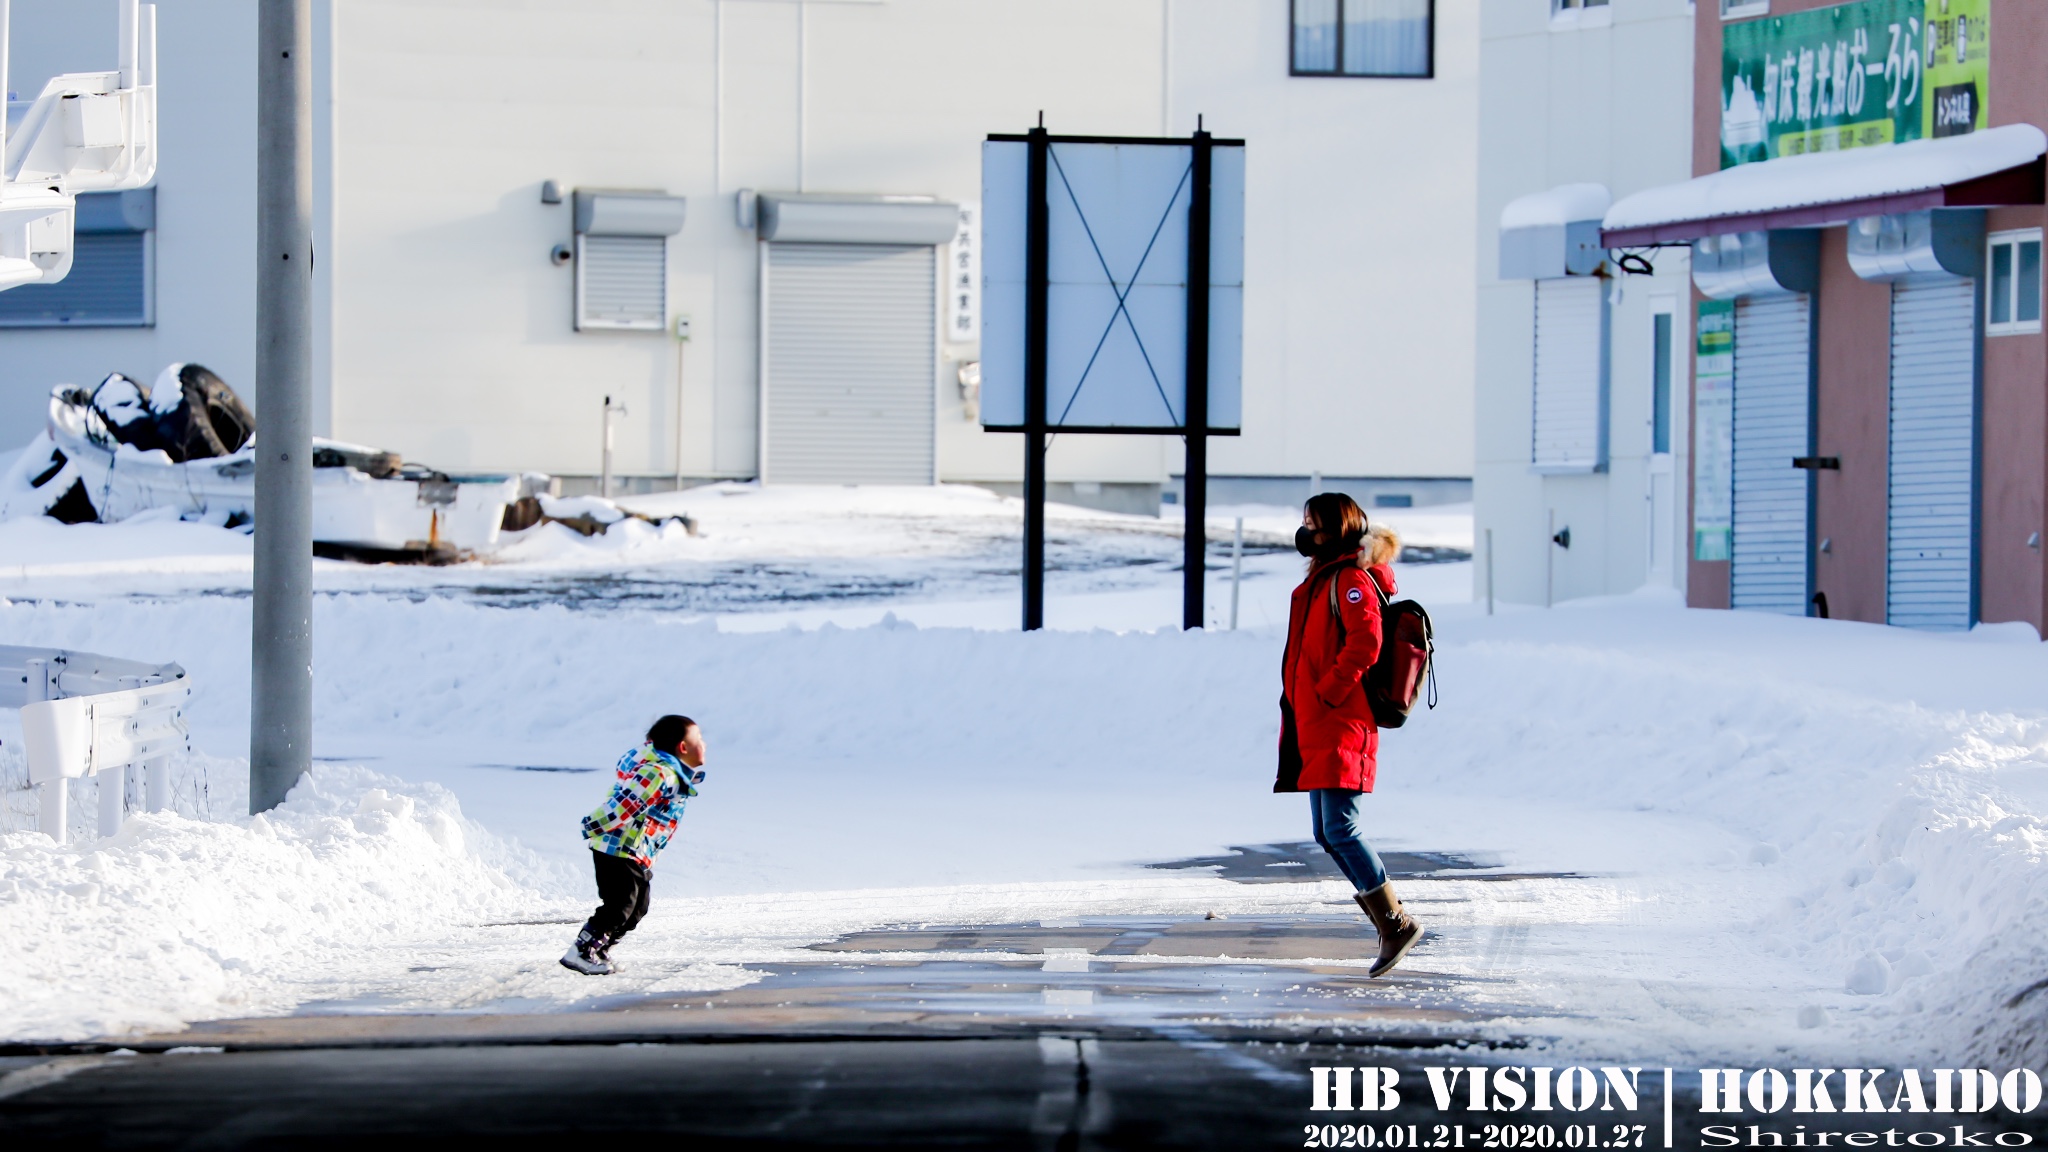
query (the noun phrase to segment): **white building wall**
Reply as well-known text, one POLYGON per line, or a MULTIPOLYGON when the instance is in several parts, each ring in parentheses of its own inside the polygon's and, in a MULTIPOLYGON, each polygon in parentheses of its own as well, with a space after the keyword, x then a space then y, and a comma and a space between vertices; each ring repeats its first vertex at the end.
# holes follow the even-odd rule
MULTIPOLYGON (((215 370, 255 406, 261 402, 253 376, 255 337, 255 8, 242 0, 159 0, 159 167, 156 181, 155 294, 156 324, 153 328, 0 329, 0 452, 17 448, 43 426, 49 389, 58 382, 90 385, 116 370, 148 383, 167 362, 196 361, 215 370)), ((32 100, 49 77, 65 72, 106 70, 116 64, 118 13, 113 0, 14 0, 9 85, 20 99, 32 100)), ((324 98, 316 110, 316 185, 325 187, 324 98)), ((325 81, 325 43, 316 46, 316 78, 325 81)), ((322 228, 316 230, 316 251, 325 259, 330 249, 322 228)), ((316 27, 325 16, 328 4, 316 3, 316 27)), ((327 207, 324 189, 316 206, 323 218, 327 207)))
POLYGON ((1689 404, 1686 387, 1692 308, 1685 250, 1667 248, 1653 253, 1656 275, 1611 279, 1609 464, 1605 473, 1541 477, 1530 466, 1533 366, 1533 281, 1498 278, 1498 224, 1502 207, 1517 197, 1567 183, 1602 182, 1617 199, 1643 188, 1685 179, 1690 175, 1691 7, 1685 0, 1617 0, 1585 26, 1553 21, 1543 0, 1482 0, 1477 228, 1475 529, 1482 551, 1490 531, 1495 596, 1510 602, 1535 603, 1635 590, 1650 580, 1652 312, 1659 304, 1673 312, 1671 474, 1676 512, 1661 536, 1670 564, 1660 579, 1683 582, 1689 404), (1554 530, 1570 527, 1570 548, 1551 543, 1554 530))
POLYGON ((1290 77, 1287 5, 1236 0, 1174 0, 1172 132, 1188 132, 1201 112, 1214 132, 1247 138, 1244 436, 1211 445, 1211 469, 1219 474, 1470 477, 1474 351, 1459 324, 1475 307, 1469 221, 1476 205, 1479 5, 1473 0, 1436 0, 1435 79, 1290 77))
MULTIPOLYGON (((1213 132, 1250 140, 1245 436, 1214 445, 1216 474, 1469 476, 1472 466, 1471 327, 1478 20, 1476 0, 1439 0, 1434 80, 1290 78, 1287 0, 628 0, 479 5, 448 0, 351 0, 320 9, 320 172, 322 329, 317 346, 330 432, 453 470, 539 469, 586 476, 598 469, 603 396, 624 401, 615 467, 623 475, 752 476, 757 453, 757 241, 734 218, 738 190, 925 193, 978 201, 981 139, 1030 127, 1041 110, 1055 132, 1146 135, 1190 132, 1199 112, 1213 132), (572 331, 573 268, 551 264, 548 250, 571 239, 571 207, 540 204, 542 181, 563 187, 657 188, 689 198, 689 222, 670 243, 669 309, 694 321, 687 347, 664 334, 572 331)), ((28 438, 49 384, 197 358, 248 394, 253 353, 253 10, 233 0, 163 0, 158 326, 152 330, 0 332, 0 442, 28 438)), ((1051 450, 1052 479, 1157 483, 1179 468, 1180 444, 1169 438, 1060 436, 1051 450)), ((1021 438, 983 433, 965 419, 950 363, 934 379, 940 475, 949 480, 1013 480, 1021 477, 1021 438)), ((96 6, 16 0, 16 76, 27 80, 38 34, 87 52, 47 68, 97 66, 113 40, 92 30, 96 6)))

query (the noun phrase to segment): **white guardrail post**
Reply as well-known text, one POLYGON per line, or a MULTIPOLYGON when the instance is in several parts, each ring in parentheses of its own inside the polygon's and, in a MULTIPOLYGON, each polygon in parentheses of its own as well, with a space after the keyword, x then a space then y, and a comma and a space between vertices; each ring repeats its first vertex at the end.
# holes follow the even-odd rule
POLYGON ((157 665, 65 650, 0 646, 0 706, 19 706, 30 779, 40 792, 40 828, 61 844, 68 838, 68 780, 97 775, 100 779, 99 834, 117 834, 128 809, 144 806, 155 812, 170 807, 169 753, 190 746, 183 711, 192 691, 190 679, 178 664, 157 665))

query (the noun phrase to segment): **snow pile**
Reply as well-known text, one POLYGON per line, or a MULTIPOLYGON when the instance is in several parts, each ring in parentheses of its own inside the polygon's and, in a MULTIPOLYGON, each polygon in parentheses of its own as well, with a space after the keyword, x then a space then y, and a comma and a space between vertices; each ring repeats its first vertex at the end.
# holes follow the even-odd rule
MULTIPOLYGON (((962 563, 1014 546, 1015 503, 969 489, 870 493, 723 487, 649 500, 645 512, 691 511, 705 531, 658 544, 783 582, 781 602, 743 616, 477 606, 410 584, 403 597, 327 595, 315 604, 317 750, 385 773, 322 765, 310 786, 260 825, 240 816, 239 783, 182 793, 180 816, 144 818, 109 845, 56 849, 27 831, 26 796, 10 791, 0 851, 0 1033, 25 1037, 327 1004, 410 1010, 553 1008, 624 992, 729 986, 749 978, 737 965, 799 958, 804 942, 872 924, 1255 908, 1328 912, 1344 906, 1339 885, 1242 885, 1142 865, 1308 836, 1301 798, 1270 794, 1280 629, 1298 557, 1248 559, 1243 633, 1130 632, 1130 619, 1177 620, 1178 571, 1130 586, 1121 631, 1013 632, 913 626, 912 620, 1014 626, 1014 602, 815 602, 793 627, 817 576, 883 557, 906 569, 962 563), (626 977, 580 984, 552 964, 591 900, 575 819, 597 803, 616 755, 665 710, 697 715, 712 740, 711 775, 659 873, 654 914, 633 941, 626 977)), ((1442 707, 1387 735, 1369 818, 1381 848, 1478 851, 1516 870, 1577 874, 1511 883, 1437 879, 1403 891, 1435 934, 1411 962, 1501 1016, 1500 1031, 1670 1062, 1804 1057, 2040 1064, 2048 1007, 2048 649, 2019 624, 1960 637, 1756 614, 1683 611, 1668 592, 1489 617, 1422 579, 1468 565, 1407 569, 1439 623, 1442 707)), ((246 742, 248 604, 235 597, 0 603, 0 639, 180 662, 194 674, 193 739, 216 755, 246 742)), ((1065 526, 1082 561, 1124 568, 1130 541, 1171 542, 1174 523, 1077 513, 1065 526)), ((1458 511, 1418 508, 1386 516, 1422 536, 1432 516, 1454 538, 1458 511)), ((240 764, 219 760, 206 779, 239 780, 240 764)), ((0 778, 15 739, 0 713, 0 778)))
MULTIPOLYGON (((175 1027, 190 1019, 287 1011, 305 1002, 309 984, 344 981, 360 965, 367 944, 444 938, 450 927, 499 916, 529 915, 549 902, 517 868, 517 854, 489 843, 489 834, 462 819, 451 795, 434 785, 410 785, 356 768, 322 766, 295 790, 286 804, 264 816, 205 820, 169 812, 132 817, 117 837, 60 847, 35 832, 0 835, 0 1031, 15 1037, 73 1037, 175 1027)), ((245 798, 222 786, 235 772, 214 773, 214 807, 245 806, 245 798)))
MULTIPOLYGON (((2034 690, 2048 666, 2042 645, 2002 646, 1861 625, 1612 605, 1600 613, 1563 612, 1513 618, 1492 631, 1523 636, 1446 645, 1440 663, 1447 713, 1387 742, 1398 765, 1390 779, 1442 796, 1470 790, 1567 811, 1575 831, 1639 840, 1605 847, 1645 874, 1692 872, 1702 910, 1726 916, 1725 940, 1691 963, 1727 970, 1724 993, 1761 1010, 1780 995, 1800 999, 1807 1027, 1839 1018, 1843 1031, 1783 1039, 1801 1046, 1977 1059, 1986 1067, 2039 1062, 2048 1052, 2036 982, 2048 973, 2048 943, 2037 932, 2048 903, 2048 711, 2034 690), (1903 668, 1990 708, 1917 703, 1903 668), (1711 837, 1667 839, 1651 814, 1706 824, 1711 837), (1592 822, 1599 810, 1645 814, 1619 828, 1592 822), (2007 712, 2004 701, 2032 696, 2031 707, 2007 712), (1567 638, 1583 628, 1600 634, 1592 642, 1567 638)), ((1583 948, 1584 975, 1637 979, 1640 941, 1623 932, 1623 956, 1583 948)), ((1698 1022, 1676 1020, 1668 1044, 1700 1043, 1698 1022)), ((1696 1006, 1731 1015, 1731 1004, 1696 1006)))

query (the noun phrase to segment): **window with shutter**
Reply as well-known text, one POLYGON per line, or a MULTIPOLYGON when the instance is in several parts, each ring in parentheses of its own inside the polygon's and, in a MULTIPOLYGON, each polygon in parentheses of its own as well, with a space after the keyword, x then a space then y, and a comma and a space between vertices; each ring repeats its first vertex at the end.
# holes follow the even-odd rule
POLYGON ((154 201, 152 188, 132 192, 88 193, 77 195, 72 267, 64 279, 55 283, 25 285, 0 293, 0 328, 83 327, 148 327, 153 325, 154 201))
POLYGON ((665 326, 665 238, 654 236, 577 235, 576 240, 576 329, 612 329, 661 331, 665 326))
POLYGON ((1604 280, 1593 277, 1565 277, 1535 282, 1535 342, 1532 429, 1532 467, 1542 473, 1585 473, 1603 470, 1607 462, 1607 306, 1604 280))

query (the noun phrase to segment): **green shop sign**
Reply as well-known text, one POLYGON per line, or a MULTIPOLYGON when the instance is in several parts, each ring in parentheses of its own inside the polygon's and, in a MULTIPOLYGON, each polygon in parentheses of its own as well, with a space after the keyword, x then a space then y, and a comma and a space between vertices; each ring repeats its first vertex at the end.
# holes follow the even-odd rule
POLYGON ((1721 167, 1790 156, 1969 133, 1987 125, 1989 0, 1856 0, 1830 7, 1727 25, 1723 28, 1721 167))
POLYGON ((1732 440, 1734 336, 1734 302, 1727 300, 1708 300, 1697 305, 1693 466, 1693 559, 1700 561, 1728 561, 1732 554, 1732 440))

